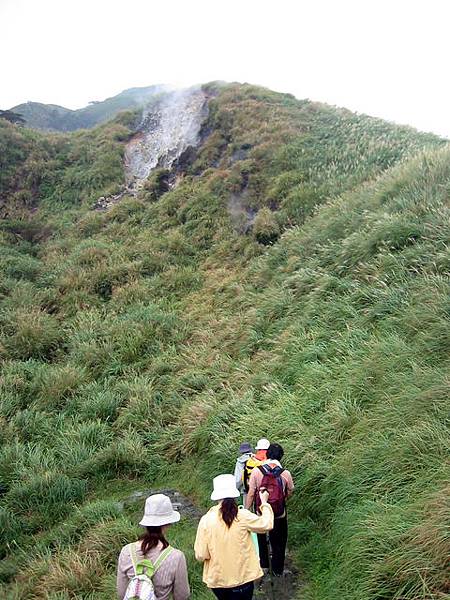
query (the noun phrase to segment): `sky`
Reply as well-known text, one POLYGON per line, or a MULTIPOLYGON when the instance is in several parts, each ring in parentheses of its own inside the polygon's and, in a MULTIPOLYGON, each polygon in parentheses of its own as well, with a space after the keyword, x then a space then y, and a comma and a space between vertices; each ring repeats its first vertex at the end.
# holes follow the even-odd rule
POLYGON ((0 0, 0 54, 2 61, 0 108, 5 109, 26 101, 36 101, 78 108, 93 100, 101 100, 130 87, 167 83, 183 86, 215 80, 236 81, 259 84, 275 90, 347 108, 450 137, 450 86, 448 80, 450 4, 449 0, 277 0, 0 0))

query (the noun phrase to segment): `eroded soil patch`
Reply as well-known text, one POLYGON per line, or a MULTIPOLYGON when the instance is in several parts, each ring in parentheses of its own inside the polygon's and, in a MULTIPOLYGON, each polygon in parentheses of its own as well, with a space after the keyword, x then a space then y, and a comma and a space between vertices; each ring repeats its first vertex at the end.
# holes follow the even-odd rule
POLYGON ((152 494, 164 494, 169 497, 175 510, 179 511, 183 517, 187 517, 194 520, 198 521, 201 517, 203 513, 200 509, 193 504, 191 500, 176 490, 172 489, 149 489, 142 491, 137 491, 126 498, 120 503, 123 508, 129 510, 136 508, 136 513, 137 511, 141 517, 144 506, 145 499, 152 494))

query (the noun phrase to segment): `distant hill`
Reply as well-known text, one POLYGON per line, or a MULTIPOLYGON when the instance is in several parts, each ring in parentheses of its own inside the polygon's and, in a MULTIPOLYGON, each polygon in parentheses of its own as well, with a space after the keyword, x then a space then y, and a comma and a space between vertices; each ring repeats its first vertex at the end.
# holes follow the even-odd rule
POLYGON ((52 104, 47 104, 36 102, 27 102, 11 108, 10 110, 21 115, 25 119, 27 127, 49 131, 72 131, 85 128, 91 128, 112 118, 120 111, 135 108, 142 105, 152 97, 168 89, 168 86, 160 85, 153 85, 146 87, 138 87, 127 89, 116 95, 99 102, 94 102, 83 108, 75 110, 52 104))

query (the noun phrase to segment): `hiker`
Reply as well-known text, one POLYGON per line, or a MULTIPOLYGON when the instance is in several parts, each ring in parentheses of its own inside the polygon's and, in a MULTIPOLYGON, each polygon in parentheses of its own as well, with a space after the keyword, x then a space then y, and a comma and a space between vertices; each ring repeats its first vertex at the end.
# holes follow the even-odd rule
POLYGON ((257 444, 255 448, 256 451, 254 457, 261 462, 267 459, 267 451, 270 445, 269 439, 263 438, 259 440, 258 440, 257 444))
POLYGON ((197 560, 203 561, 203 581, 219 600, 252 600, 255 581, 263 576, 251 532, 262 533, 271 530, 273 526, 273 512, 268 500, 269 495, 267 491, 259 491, 260 515, 255 514, 243 508, 238 508, 236 500, 240 495, 233 475, 223 474, 214 478, 211 499, 217 502, 200 521, 197 532, 194 549, 197 560))
POLYGON ((256 513, 260 513, 258 492, 262 488, 268 489, 270 496, 269 501, 273 509, 274 515, 274 527, 269 533, 269 539, 272 552, 271 565, 269 561, 269 553, 266 534, 258 535, 259 554, 261 567, 266 571, 271 567, 273 575, 280 576, 284 573, 285 556, 288 530, 286 504, 286 500, 292 493, 294 489, 294 483, 290 472, 282 467, 280 462, 284 454, 283 448, 278 443, 272 443, 268 448, 266 461, 253 470, 249 482, 249 489, 245 507, 250 508, 254 505, 256 513))
POLYGON ((244 472, 245 466, 248 460, 252 457, 253 453, 251 445, 247 442, 244 442, 240 445, 239 450, 240 456, 237 458, 234 473, 236 485, 237 489, 239 490, 243 497, 243 501, 245 505, 246 494, 248 489, 244 487, 244 472))
POLYGON ((257 442, 255 454, 251 454, 245 462, 242 472, 242 487, 237 487, 242 491, 243 497, 243 501, 245 507, 246 504, 246 499, 249 487, 249 481, 252 470, 257 466, 263 463, 266 458, 267 449, 271 443, 267 439, 263 438, 257 442))
MULTIPOLYGON (((119 556, 117 574, 117 592, 119 600, 130 598, 141 598, 136 592, 137 577, 142 571, 150 577, 154 588, 154 595, 156 600, 187 600, 190 596, 186 560, 182 552, 171 547, 168 543, 165 536, 170 524, 180 521, 180 513, 174 510, 169 497, 162 494, 156 494, 146 498, 144 515, 139 524, 147 529, 139 540, 123 547, 119 556)), ((150 580, 141 580, 141 593, 150 586, 150 580)), ((146 597, 152 597, 147 593, 146 597)))

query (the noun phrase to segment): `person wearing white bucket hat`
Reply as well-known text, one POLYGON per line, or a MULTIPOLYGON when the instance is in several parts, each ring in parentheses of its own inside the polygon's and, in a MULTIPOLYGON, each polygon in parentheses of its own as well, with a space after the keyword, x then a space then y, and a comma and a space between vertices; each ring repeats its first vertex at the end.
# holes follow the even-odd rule
POLYGON ((180 513, 173 508, 170 498, 163 494, 154 494, 146 499, 144 514, 139 524, 147 529, 139 541, 123 546, 119 556, 117 574, 117 592, 119 600, 126 598, 129 582, 141 571, 147 568, 153 584, 156 600, 187 600, 190 596, 186 560, 182 552, 171 547, 165 538, 168 527, 180 520, 180 513))
POLYGON ((258 440, 255 450, 266 450, 266 452, 270 445, 270 441, 269 440, 265 438, 260 438, 262 439, 258 440))
POLYGON ((240 494, 233 474, 223 474, 214 478, 211 499, 217 502, 200 521, 198 528, 194 547, 196 558, 204 563, 203 570, 203 581, 220 600, 251 600, 253 596, 254 581, 262 577, 263 573, 251 534, 256 533, 265 533, 273 528, 273 511, 268 502, 268 492, 260 490, 261 516, 257 515, 244 508, 238 508, 236 501, 240 494))
MULTIPOLYGON (((263 438, 256 443, 255 454, 250 454, 246 459, 242 467, 241 476, 242 474, 242 484, 237 486, 243 492, 243 503, 245 507, 247 504, 247 495, 249 487, 249 480, 253 470, 260 465, 266 460, 267 449, 270 445, 269 439, 263 438)), ((236 468, 235 473, 236 475, 236 468)))

